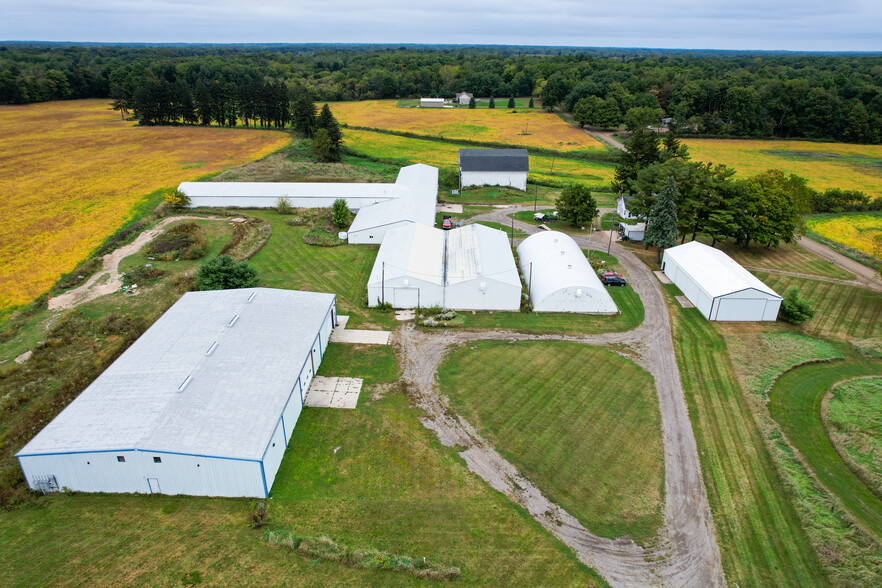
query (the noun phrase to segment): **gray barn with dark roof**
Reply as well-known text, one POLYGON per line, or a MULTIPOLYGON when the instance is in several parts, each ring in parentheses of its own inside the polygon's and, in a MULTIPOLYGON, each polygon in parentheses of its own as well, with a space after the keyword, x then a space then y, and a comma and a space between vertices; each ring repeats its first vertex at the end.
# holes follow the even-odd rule
POLYGON ((527 179, 529 168, 529 157, 526 149, 459 149, 460 187, 464 188, 472 186, 506 186, 526 191, 527 179))

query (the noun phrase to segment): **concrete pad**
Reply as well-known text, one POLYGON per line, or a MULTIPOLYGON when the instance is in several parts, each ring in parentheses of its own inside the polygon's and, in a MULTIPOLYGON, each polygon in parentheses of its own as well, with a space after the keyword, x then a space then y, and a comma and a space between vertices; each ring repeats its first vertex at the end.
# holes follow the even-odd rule
POLYGON ((463 205, 459 204, 440 203, 436 205, 436 212, 455 214, 462 214, 463 210, 463 205))
POLYGON ((341 315, 337 317, 338 321, 338 325, 333 329, 330 338, 330 342, 342 343, 361 344, 384 345, 389 344, 390 331, 382 331, 347 329, 345 328, 349 318, 350 317, 341 315))
POLYGON ((694 305, 684 296, 675 296, 676 299, 683 309, 684 308, 694 308, 694 305))
POLYGON ((415 310, 399 310, 395 312, 395 316, 396 320, 401 321, 415 320, 415 310))
POLYGON ((328 377, 316 376, 313 381, 304 399, 304 404, 309 407, 328 408, 337 408, 352 409, 356 408, 363 382, 361 378, 335 377, 328 377))
POLYGON ((337 318, 337 323, 336 327, 338 327, 342 329, 345 329, 349 319, 349 315, 338 315, 337 318))
POLYGON ((662 271, 653 271, 654 274, 661 283, 666 284, 671 284, 673 283, 666 274, 662 271))

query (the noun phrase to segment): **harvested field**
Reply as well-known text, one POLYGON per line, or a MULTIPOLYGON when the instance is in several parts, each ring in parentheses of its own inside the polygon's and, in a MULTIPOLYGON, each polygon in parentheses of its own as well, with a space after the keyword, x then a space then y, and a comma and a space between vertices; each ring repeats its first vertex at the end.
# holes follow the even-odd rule
MULTIPOLYGON (((402 164, 421 163, 445 168, 456 169, 459 149, 469 145, 403 137, 378 132, 344 129, 343 133, 345 146, 358 154, 402 164)), ((608 189, 614 173, 614 165, 583 160, 556 158, 540 155, 530 155, 530 171, 528 181, 559 183, 580 182, 594 188, 608 189)))
POLYGON ((735 169, 739 177, 752 176, 773 168, 782 170, 786 174, 794 173, 807 179, 810 187, 819 190, 834 188, 863 191, 872 197, 882 196, 882 145, 862 145, 838 143, 821 143, 801 141, 732 140, 720 139, 684 139, 694 160, 725 164, 735 169))
POLYGON ((132 216, 135 206, 157 203, 162 195, 155 191, 260 158, 285 145, 290 139, 287 134, 269 131, 194 127, 140 127, 130 121, 120 121, 118 113, 109 110, 107 100, 83 100, 0 107, 0 128, 5 129, 0 140, 0 215, 16 222, 5 222, 0 229, 0 310, 29 301, 46 290, 63 274, 73 269, 132 216))
POLYGON ((463 139, 476 141, 505 143, 512 146, 539 147, 561 151, 606 151, 605 146, 575 126, 567 123, 554 114, 537 109, 512 111, 504 107, 508 100, 497 100, 497 109, 438 109, 398 108, 396 100, 333 103, 332 112, 340 122, 349 125, 413 133, 456 140, 463 139))

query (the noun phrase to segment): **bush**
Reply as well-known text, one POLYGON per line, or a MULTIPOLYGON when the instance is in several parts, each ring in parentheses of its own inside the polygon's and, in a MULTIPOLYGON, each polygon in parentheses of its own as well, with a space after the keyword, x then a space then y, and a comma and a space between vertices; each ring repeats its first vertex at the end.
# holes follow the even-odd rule
POLYGON ((269 519, 268 507, 265 501, 257 501, 251 504, 251 510, 249 519, 251 528, 260 528, 264 526, 268 523, 269 519))
POLYGON ((810 319, 815 315, 816 311, 811 308, 811 301, 800 298, 798 289, 793 288, 787 292, 781 304, 778 317, 780 320, 797 325, 802 323, 810 319))
POLYGON ((294 213, 294 208, 291 203, 290 199, 286 196, 282 196, 278 198, 276 205, 276 209, 279 214, 286 215, 290 215, 294 213))
POLYGON ((345 241, 339 238, 337 232, 334 227, 330 227, 326 225, 315 225, 303 236, 302 240, 308 244, 323 247, 333 247, 345 244, 345 241))
POLYGON ((350 212, 347 204, 345 200, 341 198, 337 198, 332 205, 332 221, 335 226, 339 228, 344 228, 348 227, 350 220, 350 212))
POLYGON ((164 261, 183 259, 191 260, 203 257, 207 251, 207 245, 204 235, 204 230, 198 225, 194 223, 185 223, 171 228, 151 243, 147 250, 148 254, 164 261))
POLYGON ((140 286, 149 280, 157 279, 167 274, 167 272, 154 267, 138 266, 125 273, 122 277, 122 282, 124 286, 129 287, 136 284, 140 286))
POLYGON ((212 290, 245 288, 258 286, 257 271, 245 261, 236 263, 230 256, 222 255, 201 265, 197 275, 196 288, 201 291, 212 290))
POLYGON ((173 192, 169 193, 164 196, 165 203, 171 207, 177 209, 189 207, 191 203, 189 196, 179 189, 175 189, 173 192))

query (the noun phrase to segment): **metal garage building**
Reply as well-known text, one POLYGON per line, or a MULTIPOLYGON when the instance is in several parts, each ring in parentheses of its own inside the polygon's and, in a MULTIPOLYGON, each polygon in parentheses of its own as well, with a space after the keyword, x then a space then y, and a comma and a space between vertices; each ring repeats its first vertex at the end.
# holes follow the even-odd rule
POLYGON ((723 252, 695 241, 664 250, 662 270, 704 316, 710 320, 727 321, 775 321, 782 301, 780 296, 723 252))
POLYGON ((336 296, 328 294, 260 288, 187 293, 159 319, 142 336, 16 455, 31 489, 66 488, 78 491, 267 497, 302 407, 302 398, 319 366, 336 318, 336 296))
POLYGON ((475 186, 506 186, 526 191, 529 162, 527 149, 459 149, 460 188, 475 186))
POLYGON ((599 314, 616 314, 618 309, 578 245, 569 235, 555 231, 534 234, 524 240, 517 248, 521 271, 527 281, 534 312, 565 312, 599 314))
POLYGON ((377 256, 368 284, 369 303, 374 306, 387 301, 397 308, 431 307, 436 306, 460 310, 518 310, 520 306, 521 283, 507 236, 504 232, 480 225, 471 224, 464 227, 447 231, 421 225, 411 225, 388 232, 377 256))

